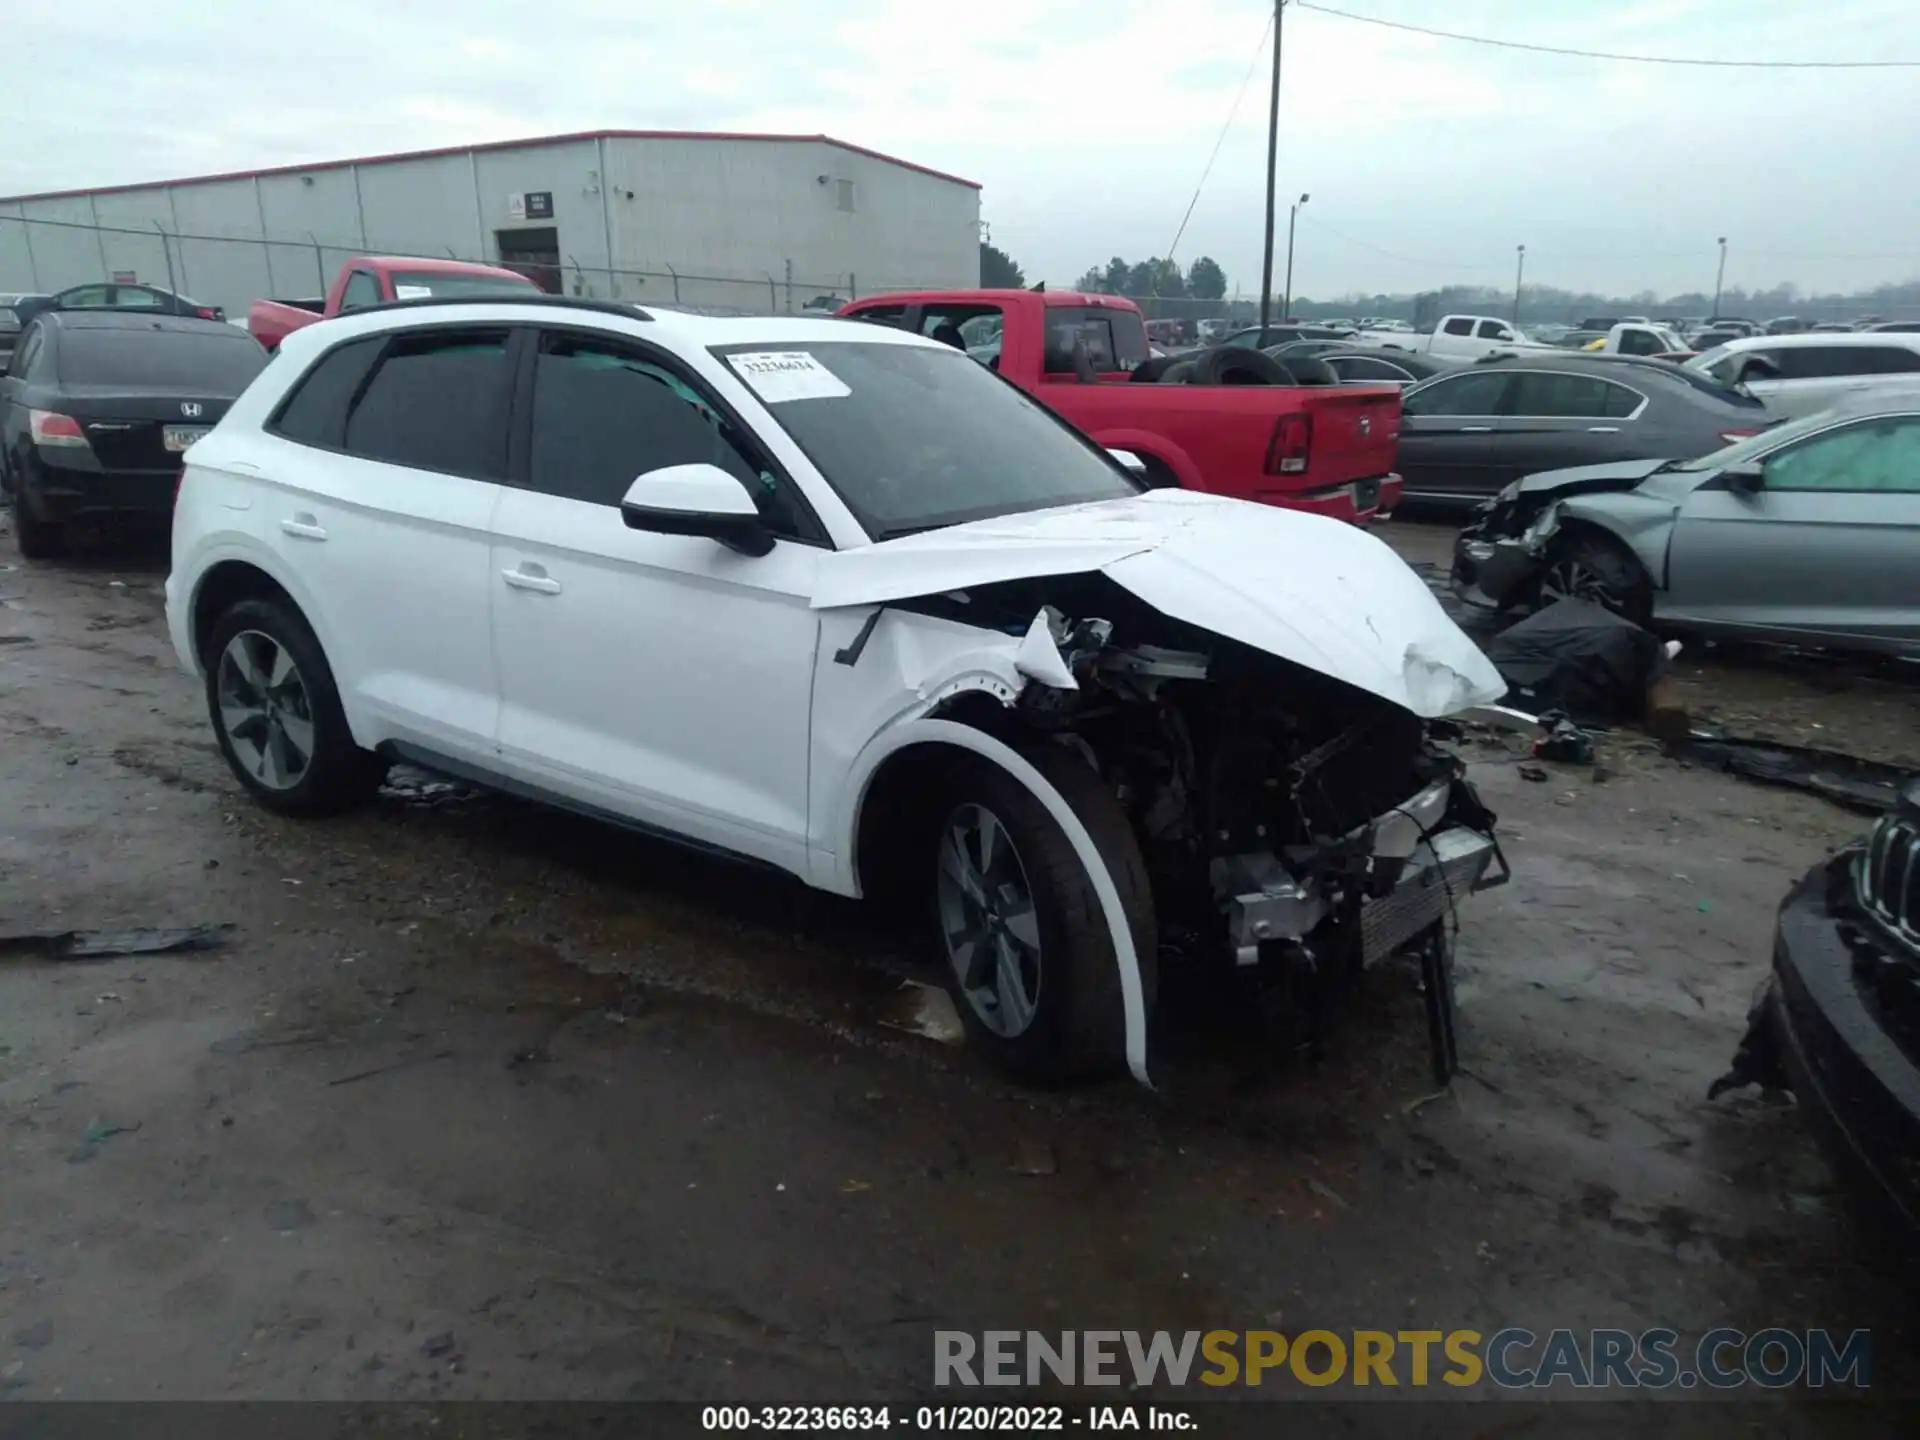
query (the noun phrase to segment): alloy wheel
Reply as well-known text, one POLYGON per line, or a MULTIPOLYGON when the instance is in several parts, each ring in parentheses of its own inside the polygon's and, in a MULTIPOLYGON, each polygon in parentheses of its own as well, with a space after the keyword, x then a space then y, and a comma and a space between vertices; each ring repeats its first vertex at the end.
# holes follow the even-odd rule
POLYGON ((1010 834, 994 813, 975 803, 957 806, 940 833, 936 889, 937 910, 948 957, 960 987, 975 1015, 991 1032, 1008 1040, 1021 1035, 1032 1025, 1040 997, 1043 971, 1036 910, 1024 867, 1010 834))
POLYGON ((263 787, 278 791, 293 789, 304 778, 312 762, 315 741, 312 708, 307 686, 289 651, 279 641, 259 630, 244 630, 233 636, 221 654, 215 680, 220 723, 242 769, 263 787))
POLYGON ((1596 604, 1616 613, 1624 613, 1627 601, 1597 569, 1578 556, 1567 556, 1552 563, 1543 574, 1540 590, 1542 605, 1550 604, 1563 599, 1577 599, 1596 604))

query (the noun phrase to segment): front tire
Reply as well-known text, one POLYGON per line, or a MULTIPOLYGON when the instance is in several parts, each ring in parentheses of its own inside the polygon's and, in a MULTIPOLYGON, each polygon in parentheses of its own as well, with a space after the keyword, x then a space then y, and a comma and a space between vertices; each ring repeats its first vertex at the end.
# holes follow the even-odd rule
POLYGON ((315 636, 300 614, 278 601, 251 598, 234 605, 215 623, 202 657, 210 716, 222 754, 241 783, 263 807, 290 816, 315 817, 339 813, 369 800, 384 777, 385 763, 354 744, 330 668, 315 636))
POLYGON ((1652 609, 1652 582, 1641 562, 1615 540, 1583 529, 1559 538, 1549 552, 1540 583, 1539 603, 1542 608, 1565 598, 1586 600, 1645 627, 1650 622, 1652 609))
MULTIPOLYGON (((1125 1013, 1118 961, 1103 907, 1075 848, 1038 798, 1013 776, 989 762, 975 759, 962 768, 940 808, 932 838, 933 912, 949 990, 973 1044, 1008 1072, 1033 1083, 1053 1084, 1114 1068, 1125 1059, 1125 1013)), ((1145 865, 1123 811, 1085 760, 1056 746, 1039 746, 1027 756, 1085 824, 1118 891, 1141 972, 1142 1000, 1150 1011, 1156 990, 1156 931, 1145 865)))

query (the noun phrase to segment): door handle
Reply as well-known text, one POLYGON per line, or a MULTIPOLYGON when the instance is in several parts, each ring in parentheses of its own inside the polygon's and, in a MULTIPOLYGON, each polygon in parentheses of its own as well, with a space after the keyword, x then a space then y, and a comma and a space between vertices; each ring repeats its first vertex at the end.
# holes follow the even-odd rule
POLYGON ((1587 428, 1587 433, 1618 433, 1620 427, 1616 426, 1593 426, 1587 428))
POLYGON ((1459 433, 1468 434, 1485 434, 1493 432, 1493 427, 1489 426, 1463 426, 1459 433))
POLYGON ((559 594, 563 590, 560 582, 547 575, 543 568, 536 565, 524 565, 518 568, 503 570, 502 579, 511 587, 542 594, 559 594))
POLYGON ((328 539, 328 531, 317 522, 316 517, 309 513, 302 512, 281 521, 281 527, 284 533, 299 538, 321 541, 328 539))

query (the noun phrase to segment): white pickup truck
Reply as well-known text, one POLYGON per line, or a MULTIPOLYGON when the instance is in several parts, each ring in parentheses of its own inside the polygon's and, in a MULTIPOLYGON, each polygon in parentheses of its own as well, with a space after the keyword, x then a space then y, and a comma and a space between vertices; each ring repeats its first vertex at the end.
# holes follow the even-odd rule
POLYGON ((1444 316, 1429 335, 1388 330, 1363 331, 1353 337, 1351 343, 1379 348, 1389 348, 1428 353, 1444 358, 1472 360, 1488 354, 1523 349, 1543 349, 1552 348, 1535 341, 1505 321, 1495 317, 1468 315, 1444 316))
POLYGON ((1583 352, 1643 356, 1689 352, 1692 348, 1668 327, 1648 323, 1622 322, 1611 327, 1605 337, 1582 346, 1583 352))

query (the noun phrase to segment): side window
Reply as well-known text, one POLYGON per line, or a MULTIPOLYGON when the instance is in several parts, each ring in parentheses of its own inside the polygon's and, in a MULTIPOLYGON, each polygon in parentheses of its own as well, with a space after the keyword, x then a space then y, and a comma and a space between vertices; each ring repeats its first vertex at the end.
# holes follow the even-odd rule
POLYGON ((1484 319, 1478 323, 1478 333, 1480 338, 1506 341, 1514 339, 1511 329, 1503 323, 1484 319))
POLYGON ((16 378, 28 376, 31 368, 44 347, 44 327, 31 326, 25 338, 11 356, 8 373, 16 378))
POLYGON ((1515 377, 1500 371, 1481 371, 1471 374, 1447 377, 1407 395, 1402 412, 1409 416, 1460 416, 1483 417, 1502 413, 1502 402, 1515 377))
POLYGON ((1878 360, 1874 347, 1851 345, 1782 346, 1774 353, 1783 379, 1834 378, 1878 373, 1878 360))
POLYGON ((997 307, 986 309, 976 306, 929 306, 921 314, 920 331, 925 336, 968 352, 981 359, 997 353, 1004 323, 1003 312, 997 307))
POLYGON ((1323 358, 1343 380, 1375 382, 1408 383, 1414 378, 1406 371, 1388 362, 1371 357, 1330 355, 1323 358))
POLYGON ((1607 391, 1616 388, 1608 382, 1591 376, 1570 373, 1524 372, 1514 376, 1515 389, 1509 413, 1515 416, 1538 418, 1599 418, 1607 413, 1607 391))
POLYGON ((145 287, 126 285, 116 285, 114 289, 112 304, 119 308, 136 309, 156 309, 165 307, 162 297, 154 291, 145 287))
POLYGON ((1462 317, 1457 317, 1446 320, 1444 328, 1446 334, 1458 336, 1470 336, 1472 332, 1472 320, 1462 317))
POLYGON ((1607 418, 1623 419, 1633 414, 1644 402, 1645 397, 1625 385, 1602 381, 1606 391, 1602 397, 1600 414, 1607 418))
POLYGON ((504 479, 509 386, 508 329, 443 329, 393 336, 347 417, 344 447, 351 454, 392 464, 492 481, 504 479))
POLYGON ((876 306, 864 309, 855 313, 852 318, 865 322, 901 327, 905 325, 908 307, 904 304, 876 306))
POLYGON ((1811 491, 1920 494, 1920 417, 1903 417, 1862 422, 1819 435, 1768 457, 1764 465, 1767 491, 1792 492, 1811 491))
POLYGON ((60 308, 103 308, 111 303, 109 289, 107 285, 81 286, 65 292, 58 297, 60 308))
POLYGON ((1653 332, 1641 329, 1633 329, 1623 332, 1618 353, 1637 356, 1651 355, 1659 352, 1662 348, 1657 337, 1653 332))
POLYGON ((1920 353, 1900 346, 1879 346, 1866 352, 1871 356, 1870 373, 1890 374, 1920 372, 1920 353))
POLYGON ((700 462, 715 464, 741 481, 776 534, 812 539, 813 528, 756 446, 683 379, 640 354, 603 340, 550 333, 543 338, 534 381, 529 480, 532 489, 558 497, 617 508, 636 476, 663 467, 700 462))
POLYGON ((383 335, 344 344, 323 356, 296 385, 267 428, 289 440, 330 449, 343 449, 347 414, 360 384, 385 342, 383 335))
POLYGON ((367 272, 356 270, 350 275, 343 292, 340 307, 341 311, 379 304, 382 298, 378 282, 375 277, 367 272))

